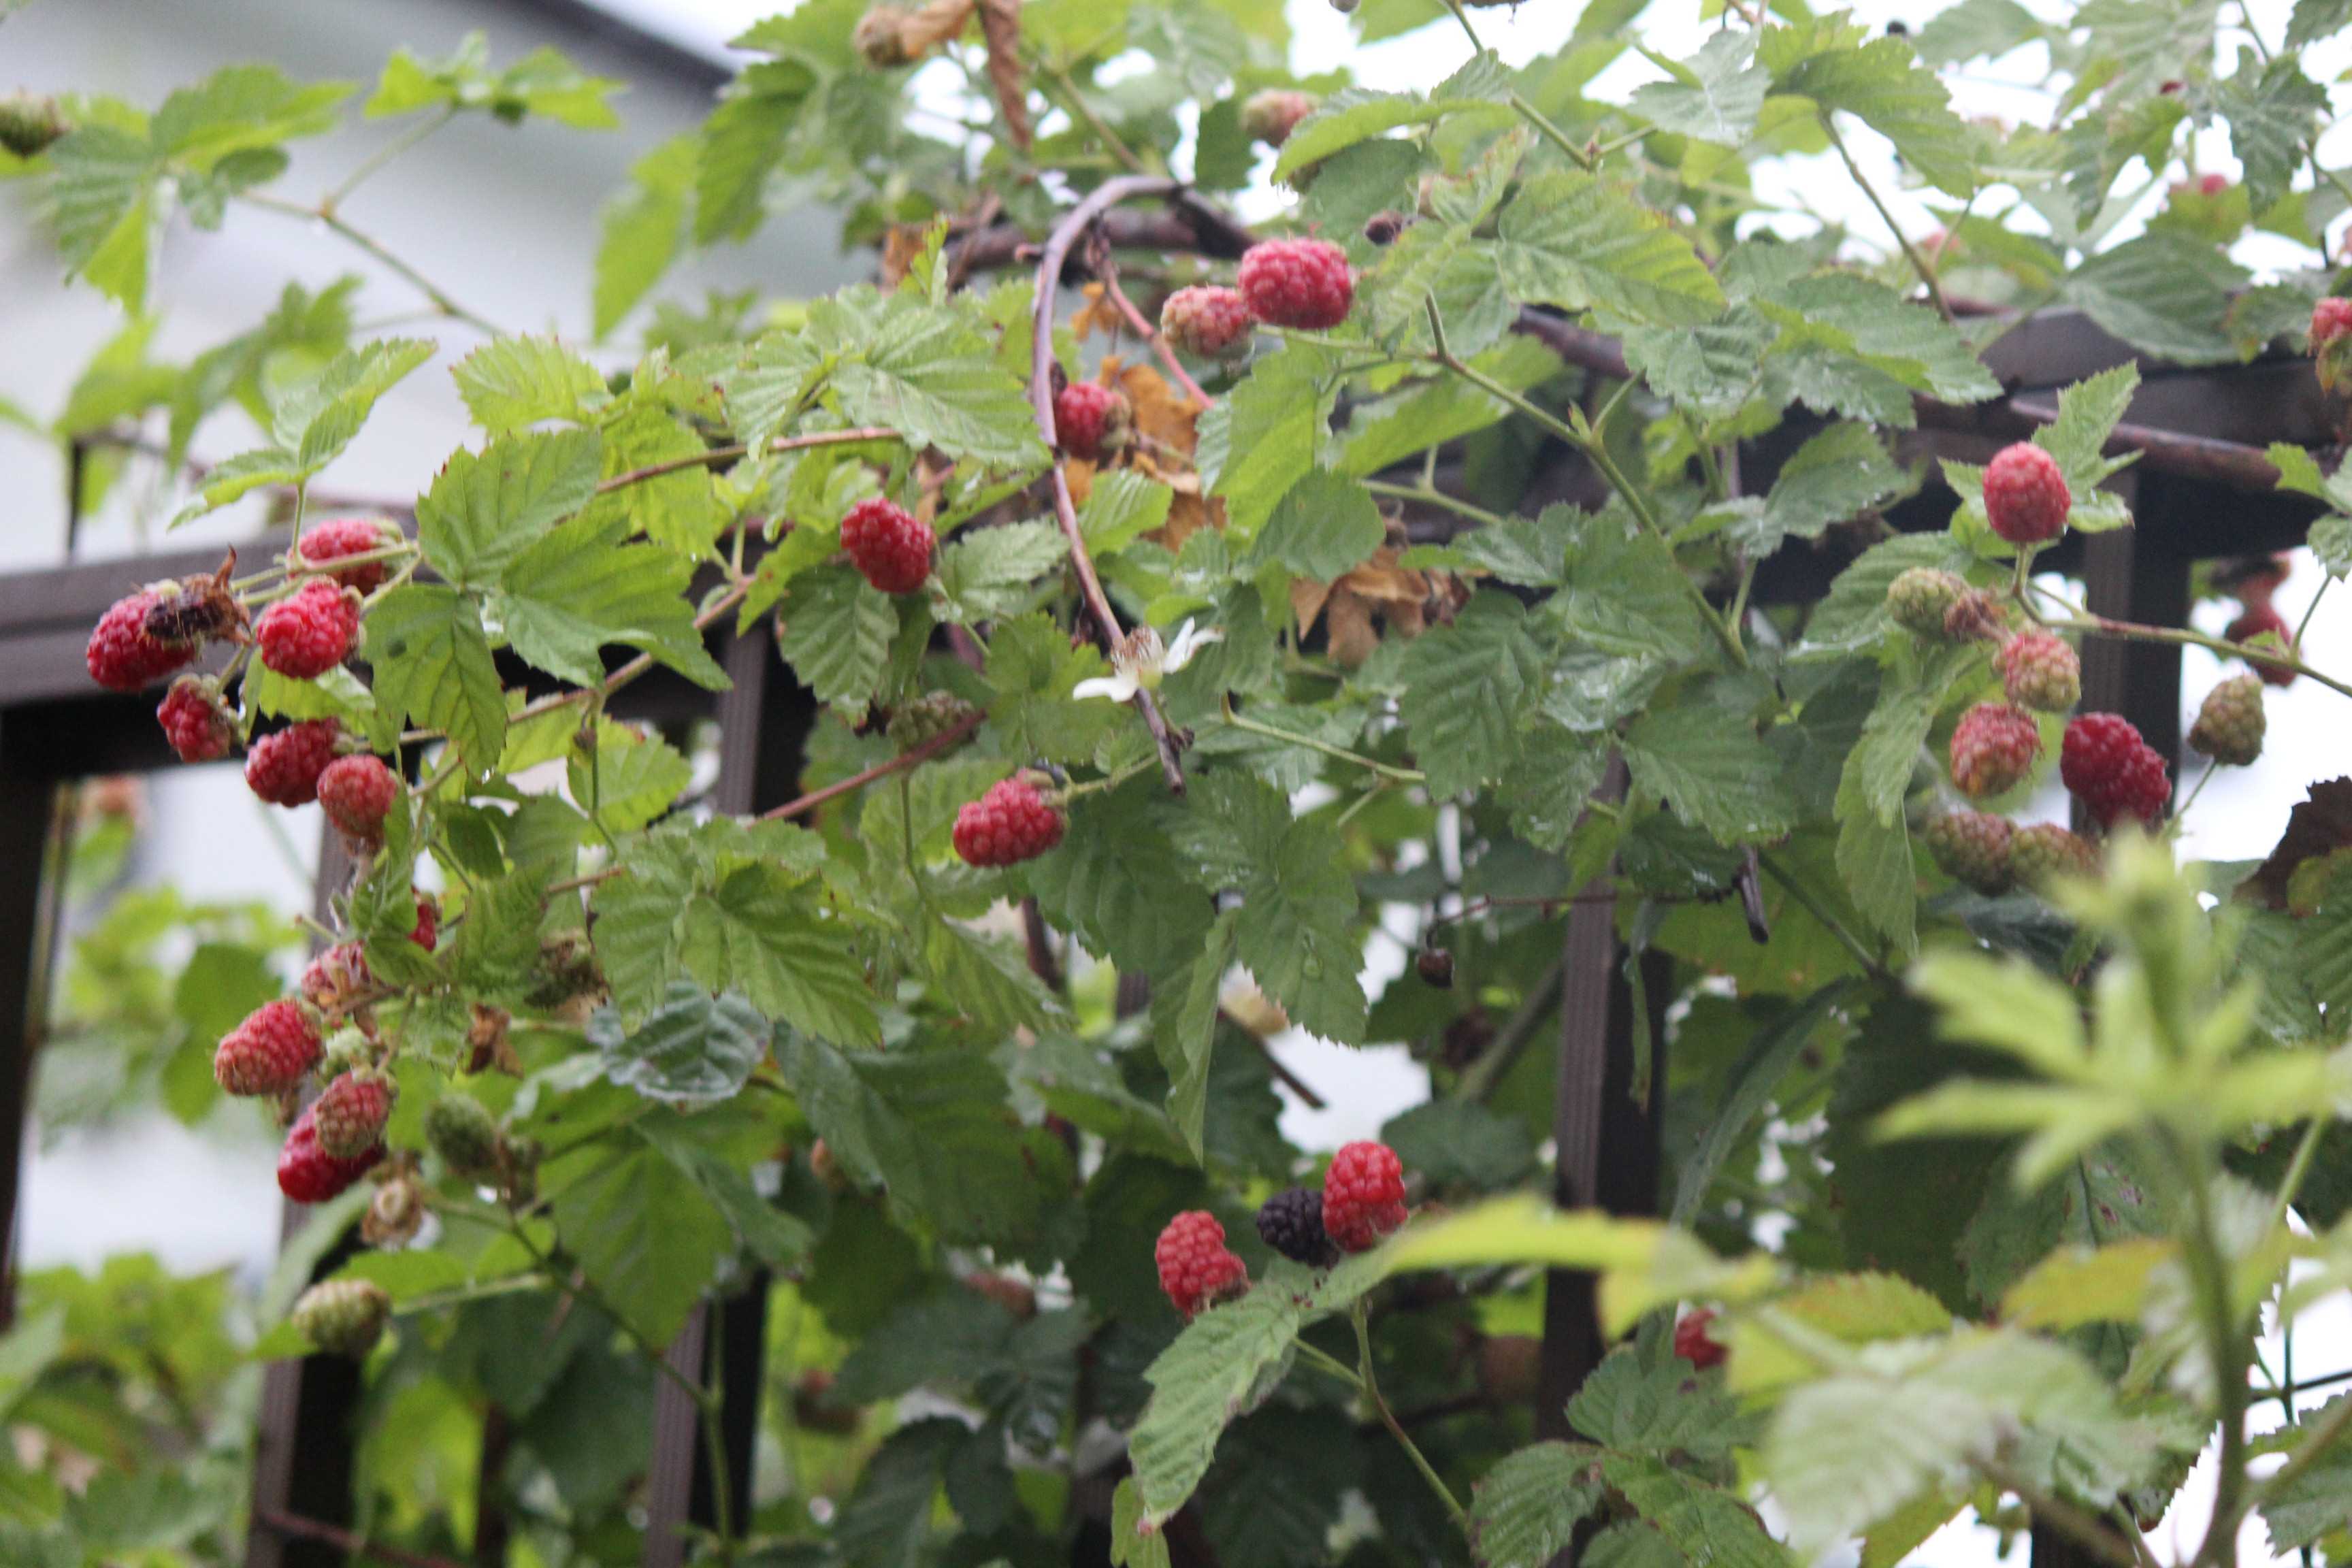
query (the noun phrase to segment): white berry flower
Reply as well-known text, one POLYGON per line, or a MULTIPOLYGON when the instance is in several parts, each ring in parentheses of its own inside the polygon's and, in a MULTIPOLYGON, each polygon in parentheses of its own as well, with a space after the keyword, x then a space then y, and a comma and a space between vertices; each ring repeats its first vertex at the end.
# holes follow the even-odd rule
POLYGON ((1147 626, 1135 627, 1113 651, 1113 675, 1082 681, 1074 688, 1072 697, 1079 699, 1104 698, 1121 702, 1131 700, 1139 691, 1157 689, 1164 677, 1186 667, 1203 647, 1223 639, 1222 630, 1197 627, 1194 619, 1187 618, 1171 644, 1164 644, 1160 633, 1147 626))

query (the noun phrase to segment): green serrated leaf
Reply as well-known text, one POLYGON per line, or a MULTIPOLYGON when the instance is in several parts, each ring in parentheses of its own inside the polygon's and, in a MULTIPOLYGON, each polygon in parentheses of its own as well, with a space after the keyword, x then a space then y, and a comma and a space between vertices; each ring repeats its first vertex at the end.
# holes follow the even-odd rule
POLYGON ((478 454, 463 449, 452 455, 417 505, 419 540, 427 560, 448 580, 462 585, 489 583, 559 520, 584 506, 592 499, 600 471, 600 439, 593 430, 515 435, 492 440, 478 454))
POLYGON ((1399 704, 1418 759, 1433 795, 1451 795, 1502 775, 1518 755, 1522 721, 1542 689, 1543 658, 1524 605, 1509 595, 1489 593, 1475 596, 1451 626, 1435 627, 1409 644, 1399 668, 1404 689, 1399 704))
POLYGON ((1317 468, 1299 479, 1276 504, 1252 546, 1253 563, 1274 562, 1296 576, 1321 583, 1332 582, 1371 555, 1384 538, 1384 525, 1370 493, 1358 481, 1317 468))
POLYGON ((502 688, 476 605, 450 586, 412 584, 390 591, 372 606, 364 622, 363 655, 372 668, 376 702, 383 711, 446 733, 469 767, 478 772, 495 766, 503 744, 507 717, 502 688))
POLYGON ((551 338, 524 336, 495 339, 466 357, 451 371, 462 397, 477 423, 495 435, 549 420, 578 421, 606 400, 604 380, 594 367, 551 338))

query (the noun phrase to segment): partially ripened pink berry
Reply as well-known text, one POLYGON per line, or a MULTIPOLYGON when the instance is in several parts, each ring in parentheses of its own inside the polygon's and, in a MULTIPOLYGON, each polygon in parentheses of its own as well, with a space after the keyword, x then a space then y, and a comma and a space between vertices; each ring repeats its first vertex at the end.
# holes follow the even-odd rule
POLYGON ((1229 358, 1246 353, 1256 324, 1238 289, 1230 287, 1197 285, 1177 289, 1162 305, 1160 331, 1180 352, 1202 358, 1229 358))
POLYGON ((1972 799, 2002 794, 2025 779, 2041 750, 2040 731, 2032 714, 2009 703, 1984 702, 1978 704, 1961 718, 1950 742, 1950 764, 1955 785, 1972 799))
POLYGON ((1238 271, 1238 288, 1250 310, 1259 321, 1279 327, 1321 331, 1344 323, 1354 300, 1352 275, 1344 250, 1325 240, 1304 238, 1263 242, 1245 252, 1238 271))
POLYGON ((2019 442, 1997 454, 1984 472, 1983 500, 1991 531, 2008 542, 2018 545, 2039 544, 2053 540, 2064 531, 2071 505, 2070 492, 2054 456, 2031 442, 2019 442))
POLYGON ((239 1096, 275 1096, 294 1088, 321 1057, 321 1039, 317 1022, 296 1002, 281 999, 268 1003, 252 1013, 219 1042, 215 1059, 215 1079, 224 1092, 239 1096))

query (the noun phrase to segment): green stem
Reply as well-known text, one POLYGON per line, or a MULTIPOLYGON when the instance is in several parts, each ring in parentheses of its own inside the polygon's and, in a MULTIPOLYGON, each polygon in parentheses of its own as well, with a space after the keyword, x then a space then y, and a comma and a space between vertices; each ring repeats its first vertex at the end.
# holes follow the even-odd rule
MULTIPOLYGON (((2289 1211, 2314 1163, 2328 1119, 2319 1115, 2312 1120, 2299 1142, 2274 1197, 2267 1231, 2275 1231, 2284 1225, 2289 1211)), ((2293 1381, 2291 1372, 2285 1381, 2291 1385, 2293 1381)))
MULTIPOLYGON (((722 1421, 724 1394, 721 1380, 714 1376, 710 1385, 698 1401, 706 1461, 709 1465, 717 1552, 721 1564, 732 1564, 736 1556, 736 1535, 733 1518, 732 1483, 722 1421)), ((725 1367, 724 1313, 722 1304, 713 1300, 704 1310, 706 1327, 705 1363, 713 1369, 725 1367)))
MULTIPOLYGON (((1431 357, 1433 362, 1538 423, 1554 435, 1582 450, 1625 502, 1644 529, 1671 548, 1671 540, 1643 495, 1616 463, 1596 430, 1580 430, 1454 355, 1445 344, 1441 318, 1433 300, 1427 300, 1427 311, 1437 347, 1431 357)), ((1748 658, 1734 630, 1696 582, 1678 573, 1685 593, 1727 655, 1739 668, 1748 668, 1748 658)))
POLYGON ((1418 770, 1396 767, 1323 742, 1251 721, 1234 710, 1229 693, 1223 700, 1223 721, 1234 728, 1315 751, 1338 760, 1348 762, 1367 769, 1383 778, 1402 784, 1426 784, 1426 774, 1418 770))
POLYGON ((1891 212, 1860 168, 1834 124, 1832 113, 1825 110, 1818 116, 1830 142, 1858 187, 1887 226, 1900 248, 1924 284, 1939 314, 1949 322, 1954 314, 1942 291, 1934 268, 1904 233, 1891 212))
POLYGON ((1447 6, 1473 48, 1483 53, 1485 47, 1475 28, 1467 15, 1460 0, 1444 0, 1447 6))
POLYGON ((1491 527, 1500 525, 1508 521, 1501 515, 1445 494, 1431 486, 1412 487, 1369 479, 1361 481, 1365 489, 1374 495, 1402 500, 1418 500, 1453 512, 1469 521, 1491 527))
POLYGON ((2189 795, 2173 813, 2173 820, 2176 824, 2185 818, 2217 770, 2217 764, 2210 760, 2189 795))
POLYGON ((1350 1387, 1361 1392, 1362 1384, 1357 1373, 1344 1363, 1302 1338, 1295 1342, 1295 1347, 1305 1362, 1347 1384, 1350 1387))
MULTIPOLYGON (((2324 578, 2303 616, 2297 624, 2293 639, 2295 646, 2300 648, 2305 631, 2308 627, 2322 600, 2336 579, 2331 575, 2324 578)), ((2352 200, 2352 192, 2347 192, 2347 200, 2352 200)))
POLYGON ((2205 648, 2221 655, 2310 677, 2315 683, 2352 698, 2352 686, 2312 667, 2294 657, 2250 647, 2189 629, 2160 627, 2097 616, 2080 610, 2049 590, 2032 584, 2030 591, 2054 601, 2076 618, 2054 625, 2053 629, 2115 637, 2118 639, 2205 648))
POLYGON ((1588 172, 1594 170, 1599 163, 1599 155, 1591 150, 1578 145, 1559 127, 1520 93, 1513 90, 1509 99, 1510 107, 1547 139, 1588 172))
POLYGON ((1775 857, 1759 852, 1759 867, 1834 937, 1866 972, 1880 980, 1892 983, 1895 977, 1828 909, 1818 900, 1780 865, 1775 857))
POLYGON ((1403 1428, 1379 1389, 1376 1379, 1369 1326, 1369 1308, 1360 1297, 1351 1309, 1350 1317, 1359 1349, 1359 1375, 1363 1392, 1382 1422, 1438 1498, 1443 1501, 1454 1523, 1467 1535, 1470 1528, 1466 1512, 1453 1492, 1403 1428))
POLYGON ((443 315, 470 326, 488 335, 498 336, 499 329, 487 319, 465 308, 425 276, 373 237, 330 210, 307 205, 249 191, 240 198, 251 205, 288 216, 322 224, 416 289, 443 315))
POLYGON ((2179 1172, 2186 1189, 2189 1226, 2182 1238, 2184 1258, 2205 1331, 2211 1376, 2214 1380, 2220 1442, 2215 1470, 2215 1495, 2209 1528, 2193 1561, 2213 1568, 2234 1561, 2234 1545, 2244 1510, 2246 1445, 2245 1419, 2249 1399, 2245 1340, 2234 1303, 2231 1273, 2213 1211, 2204 1149, 2168 1134, 2162 1140, 2171 1165, 2179 1172))
POLYGON ((395 159, 446 126, 458 111, 455 105, 449 105, 389 142, 357 166, 348 177, 325 195, 319 204, 320 213, 331 214, 364 182, 395 159))

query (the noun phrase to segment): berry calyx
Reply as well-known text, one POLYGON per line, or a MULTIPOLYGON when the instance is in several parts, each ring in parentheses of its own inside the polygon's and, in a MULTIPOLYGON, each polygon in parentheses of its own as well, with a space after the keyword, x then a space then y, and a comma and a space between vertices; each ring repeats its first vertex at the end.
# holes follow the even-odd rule
POLYGON ((376 519, 354 517, 328 520, 307 530, 299 541, 295 552, 302 569, 327 574, 332 582, 364 595, 382 585, 391 573, 390 561, 363 561, 352 565, 338 564, 348 558, 372 555, 401 542, 404 535, 394 524, 376 519))
POLYGON ((2064 531, 2071 505, 2070 493, 2055 457, 2031 442, 2019 442, 2000 450, 1985 468, 1982 497, 1991 530, 2004 541, 2016 545, 2039 544, 2056 538, 2064 531))
POLYGON ((2150 827, 2161 818, 2170 799, 2170 784, 2164 759, 2147 744, 2135 726, 2119 714, 2100 712, 2079 715, 2067 725, 2062 747, 2060 767, 2062 780, 2102 827, 2111 827, 2119 817, 2131 817, 2150 827))
POLYGON ((375 1281, 357 1279, 338 1279, 315 1284, 303 1291, 289 1314, 295 1326, 319 1352, 357 1359, 364 1357, 378 1342, 392 1313, 392 1297, 375 1281))
POLYGON ((1969 589, 1961 594, 1950 605, 1944 618, 1943 634, 1948 640, 1958 642, 2001 639, 2008 634, 2008 611, 1997 597, 1985 590, 1969 589))
POLYGON ((2028 709, 2054 713, 2069 711, 2081 698, 2081 664, 2074 649, 2053 633, 2033 629, 2011 638, 1995 657, 2010 702, 2028 709))
POLYGON ((852 563, 871 585, 885 594, 904 595, 919 589, 929 575, 936 537, 930 527, 886 498, 875 497, 860 501, 845 515, 840 532, 841 542, 852 563))
POLYGON ((201 575, 184 584, 168 582, 149 586, 150 602, 144 626, 150 638, 173 646, 239 637, 246 625, 246 612, 233 593, 228 575, 234 556, 215 574, 201 575))
POLYGON ((1239 289, 1224 286, 1195 285, 1175 290, 1162 305, 1159 326, 1164 337, 1181 353, 1202 358, 1220 359, 1236 357, 1248 352, 1255 323, 1239 289))
POLYGON ((400 779, 385 763, 371 753, 338 757, 321 772, 315 785, 318 801, 328 818, 349 837, 365 845, 380 839, 383 823, 400 792, 400 779))
POLYGON ((1325 1176, 1322 1216, 1325 1229, 1336 1246, 1350 1253, 1367 1250, 1404 1223, 1407 1214, 1401 1161, 1392 1149, 1378 1142, 1361 1141, 1344 1144, 1334 1156, 1325 1176))
POLYGON ((2264 658, 2265 654, 2295 657, 2293 627, 2270 603, 2248 605, 2223 632, 2226 640, 2242 645, 2241 653, 2263 684, 2284 687, 2293 684, 2297 672, 2264 658))
POLYGON ((956 855, 969 865, 982 868, 1010 866, 1044 855, 1060 843, 1066 825, 1061 812, 1045 798, 1026 776, 1017 775, 996 783, 981 799, 967 804, 960 809, 951 834, 956 855))
POLYGON ((1276 1254, 1310 1267, 1322 1268, 1337 1262, 1339 1253, 1325 1228, 1322 1216, 1323 1194, 1306 1187, 1293 1187, 1270 1197, 1258 1210, 1255 1223, 1261 1237, 1276 1254))
POLYGON ((309 1205, 324 1202, 349 1189, 383 1155, 381 1144, 354 1158, 340 1159, 330 1155, 320 1146, 314 1107, 302 1110, 289 1131, 278 1162, 277 1177, 281 1193, 292 1202, 309 1205))
POLYGON ((1994 898, 2009 890, 2012 881, 2008 858, 2014 828, 2006 817, 1969 809, 1942 813, 1927 820, 1922 834, 1934 861, 1946 874, 1980 894, 1994 898))
POLYGON ((323 1054, 319 1024, 299 1003, 282 998, 267 1003, 250 1014, 221 1041, 216 1049, 214 1066, 215 1080, 224 1091, 234 1096, 275 1096, 294 1089, 323 1054))
POLYGON ((191 662, 197 653, 194 643, 160 640, 147 630, 150 613, 163 601, 155 594, 143 590, 117 601, 105 612, 92 632, 86 648, 86 667, 95 682, 109 690, 137 691, 191 662))
POLYGON ((426 1144, 456 1174, 479 1178, 496 1173, 503 1141, 497 1122, 488 1109, 467 1095, 452 1091, 434 1101, 425 1113, 423 1129, 426 1144))
POLYGON ((1945 634, 1946 617, 1951 609, 1969 590, 1965 580, 1954 573, 1937 568, 1915 567, 1905 570, 1889 584, 1885 601, 1890 619, 1922 638, 1941 638, 1945 634))
POLYGON ((2099 862, 2098 848, 2092 842, 2056 824, 2040 823, 2019 828, 2010 840, 2009 870, 2016 884, 2037 891, 2046 889, 2054 879, 2063 877, 2087 877, 2096 874, 2099 862))
POLYGON ((320 578, 307 581, 290 596, 268 607, 256 622, 255 632, 260 663, 274 672, 293 679, 311 680, 341 664, 350 652, 360 624, 358 602, 335 582, 320 578))
POLYGON ((1100 463, 1124 449, 1133 437, 1133 406, 1122 392, 1093 383, 1074 383, 1067 385, 1055 397, 1055 417, 1059 444, 1067 455, 1079 460, 1100 463))
POLYGON ((373 989, 373 974, 365 960, 363 944, 355 941, 337 944, 323 951, 306 967, 298 987, 302 997, 330 1020, 346 1016, 359 1000, 373 989))
POLYGON ((265 803, 290 807, 311 804, 317 797, 319 779, 333 759, 341 731, 336 720, 325 719, 298 722, 252 742, 247 753, 245 773, 249 789, 265 803))
POLYGON ((1700 1309, 1685 1315, 1675 1324, 1674 1341, 1675 1353, 1692 1364, 1695 1369, 1704 1371, 1720 1364, 1727 1355, 1727 1348, 1712 1338, 1708 1330, 1717 1314, 1710 1309, 1700 1309))
POLYGON ((312 1107, 319 1148, 329 1157, 341 1160, 358 1158, 379 1146, 394 1101, 393 1080, 370 1068, 344 1072, 327 1086, 312 1107))
POLYGON ((35 158, 73 129, 53 98, 19 91, 0 98, 0 147, 21 158, 35 158))
POLYGON ((1258 320, 1277 327, 1319 331, 1336 327, 1346 321, 1353 302, 1353 280, 1344 250, 1327 241, 1310 238, 1268 241, 1251 247, 1243 258, 1238 273, 1238 288, 1248 308, 1258 320))
POLYGON ((1247 1269, 1242 1259, 1226 1247, 1224 1229, 1213 1215, 1201 1209, 1176 1214, 1160 1234, 1154 1249, 1160 1286, 1179 1312, 1189 1320, 1207 1307, 1242 1293, 1247 1289, 1247 1269))
POLYGON ((2242 674, 2225 679, 2207 694, 2187 737, 2190 748, 2220 763, 2241 766, 2250 765, 2261 756, 2267 730, 2260 678, 2254 674, 2242 674))
POLYGON ((2026 777, 2041 751, 2040 731, 2032 714, 2009 703, 1982 702, 1970 709, 1956 727, 1948 751, 1954 784, 1971 799, 1997 795, 2015 786, 2026 777))
POLYGON ((1318 108, 1318 100, 1311 94, 1297 90, 1268 89, 1254 94, 1243 103, 1240 111, 1240 126, 1245 137, 1277 149, 1286 142, 1297 124, 1318 108))
POLYGON ((215 762, 227 755, 235 741, 235 726, 219 698, 216 684, 205 678, 184 675, 176 679, 156 713, 168 744, 183 763, 215 762))

